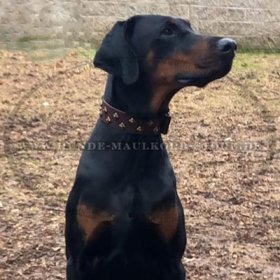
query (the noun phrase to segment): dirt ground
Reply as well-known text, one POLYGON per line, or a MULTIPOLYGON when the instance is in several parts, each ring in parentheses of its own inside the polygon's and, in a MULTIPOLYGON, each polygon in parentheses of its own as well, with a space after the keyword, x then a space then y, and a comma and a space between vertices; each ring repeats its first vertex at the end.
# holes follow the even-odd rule
MULTIPOLYGON (((177 94, 171 105, 172 124, 169 133, 165 138, 178 180, 178 190, 184 206, 187 227, 188 245, 184 259, 190 280, 223 279, 235 280, 280 279, 280 90, 280 54, 238 54, 233 70, 228 77, 214 82, 203 89, 189 88, 177 94)), ((83 142, 87 140, 98 114, 98 107, 104 88, 106 74, 89 66, 91 53, 81 50, 70 51, 65 57, 50 58, 43 51, 30 54, 0 51, 0 123, 2 130, 0 152, 0 276, 2 280, 65 279, 64 235, 64 209, 67 196, 73 182, 83 142)))

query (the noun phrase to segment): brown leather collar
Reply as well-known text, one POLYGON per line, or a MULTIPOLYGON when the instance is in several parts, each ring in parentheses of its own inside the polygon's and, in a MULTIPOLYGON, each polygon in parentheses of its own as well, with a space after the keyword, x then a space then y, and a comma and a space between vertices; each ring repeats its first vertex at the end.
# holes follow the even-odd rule
POLYGON ((122 111, 115 108, 109 104, 103 99, 100 108, 100 119, 109 126, 117 128, 122 130, 128 133, 135 134, 150 135, 167 134, 171 118, 168 113, 163 115, 163 116, 146 121, 129 115, 125 112, 122 111))

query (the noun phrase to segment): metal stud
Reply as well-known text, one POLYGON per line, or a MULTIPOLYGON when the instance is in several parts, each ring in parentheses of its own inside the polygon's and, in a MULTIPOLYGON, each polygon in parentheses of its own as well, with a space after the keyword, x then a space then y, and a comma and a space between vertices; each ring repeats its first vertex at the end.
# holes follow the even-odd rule
POLYGON ((130 118, 129 121, 131 123, 135 123, 135 122, 134 118, 130 118))
POLYGON ((112 122, 111 121, 110 117, 108 116, 107 115, 106 122, 108 123, 112 122))
POLYGON ((142 132, 142 127, 140 126, 138 126, 136 130, 139 132, 142 132))
POLYGON ((157 127, 156 126, 153 130, 154 133, 158 133, 159 132, 159 128, 157 127))
POLYGON ((148 120, 148 125, 151 126, 155 123, 151 120, 149 122, 148 120))
POLYGON ((114 118, 117 119, 118 119, 119 115, 118 117, 118 113, 115 112, 113 115, 114 118))
POLYGON ((103 110, 106 114, 108 112, 107 108, 108 107, 104 106, 103 110))
POLYGON ((126 127, 124 123, 122 121, 119 125, 119 127, 124 129, 126 127))

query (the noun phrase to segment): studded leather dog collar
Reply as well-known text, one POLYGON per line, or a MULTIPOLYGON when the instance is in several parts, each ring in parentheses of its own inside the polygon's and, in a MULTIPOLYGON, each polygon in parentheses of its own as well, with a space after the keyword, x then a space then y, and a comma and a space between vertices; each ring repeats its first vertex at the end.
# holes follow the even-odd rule
POLYGON ((165 114, 157 118, 151 119, 146 121, 142 119, 136 118, 130 115, 125 112, 115 108, 109 104, 103 99, 100 108, 100 118, 103 122, 112 127, 118 128, 128 133, 135 134, 150 135, 167 134, 171 118, 170 118, 169 114, 165 114))

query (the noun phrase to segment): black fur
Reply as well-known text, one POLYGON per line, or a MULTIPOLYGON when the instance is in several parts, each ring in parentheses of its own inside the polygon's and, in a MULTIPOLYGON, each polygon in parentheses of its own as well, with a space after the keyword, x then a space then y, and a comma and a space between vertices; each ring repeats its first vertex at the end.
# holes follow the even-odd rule
MULTIPOLYGON (((153 136, 129 134, 119 129, 113 128, 98 120, 86 147, 91 143, 145 143, 146 149, 138 149, 114 151, 109 148, 93 150, 85 149, 81 157, 74 185, 70 193, 66 209, 66 232, 67 280, 185 280, 185 270, 181 261, 186 245, 185 225, 183 209, 176 190, 176 179, 166 150, 160 135, 153 136), (113 213, 114 222, 103 222, 93 239, 86 243, 84 234, 77 221, 77 204, 90 205, 94 211, 113 213), (170 240, 165 240, 159 232, 158 226, 149 220, 151 213, 167 209, 175 206, 179 212, 178 224, 174 233, 170 240)), ((178 82, 174 82, 173 94, 184 86, 194 85, 203 86, 209 82, 226 74, 230 69, 234 51, 222 56, 216 49, 216 43, 220 37, 204 37, 193 32, 188 21, 161 16, 135 16, 124 22, 118 22, 104 39, 94 59, 95 66, 107 71, 109 75, 104 97, 106 101, 117 108, 137 117, 147 119, 166 112, 166 107, 160 109, 156 112, 150 109, 150 103, 154 93, 152 76, 163 59, 179 51, 187 53, 193 50, 198 42, 206 40, 209 47, 209 57, 216 58, 203 61, 211 70, 203 72, 199 77, 193 76, 183 85, 178 82), (153 51, 153 65, 148 65, 147 58, 149 51, 153 51), (171 36, 168 28, 173 28, 171 36)))

